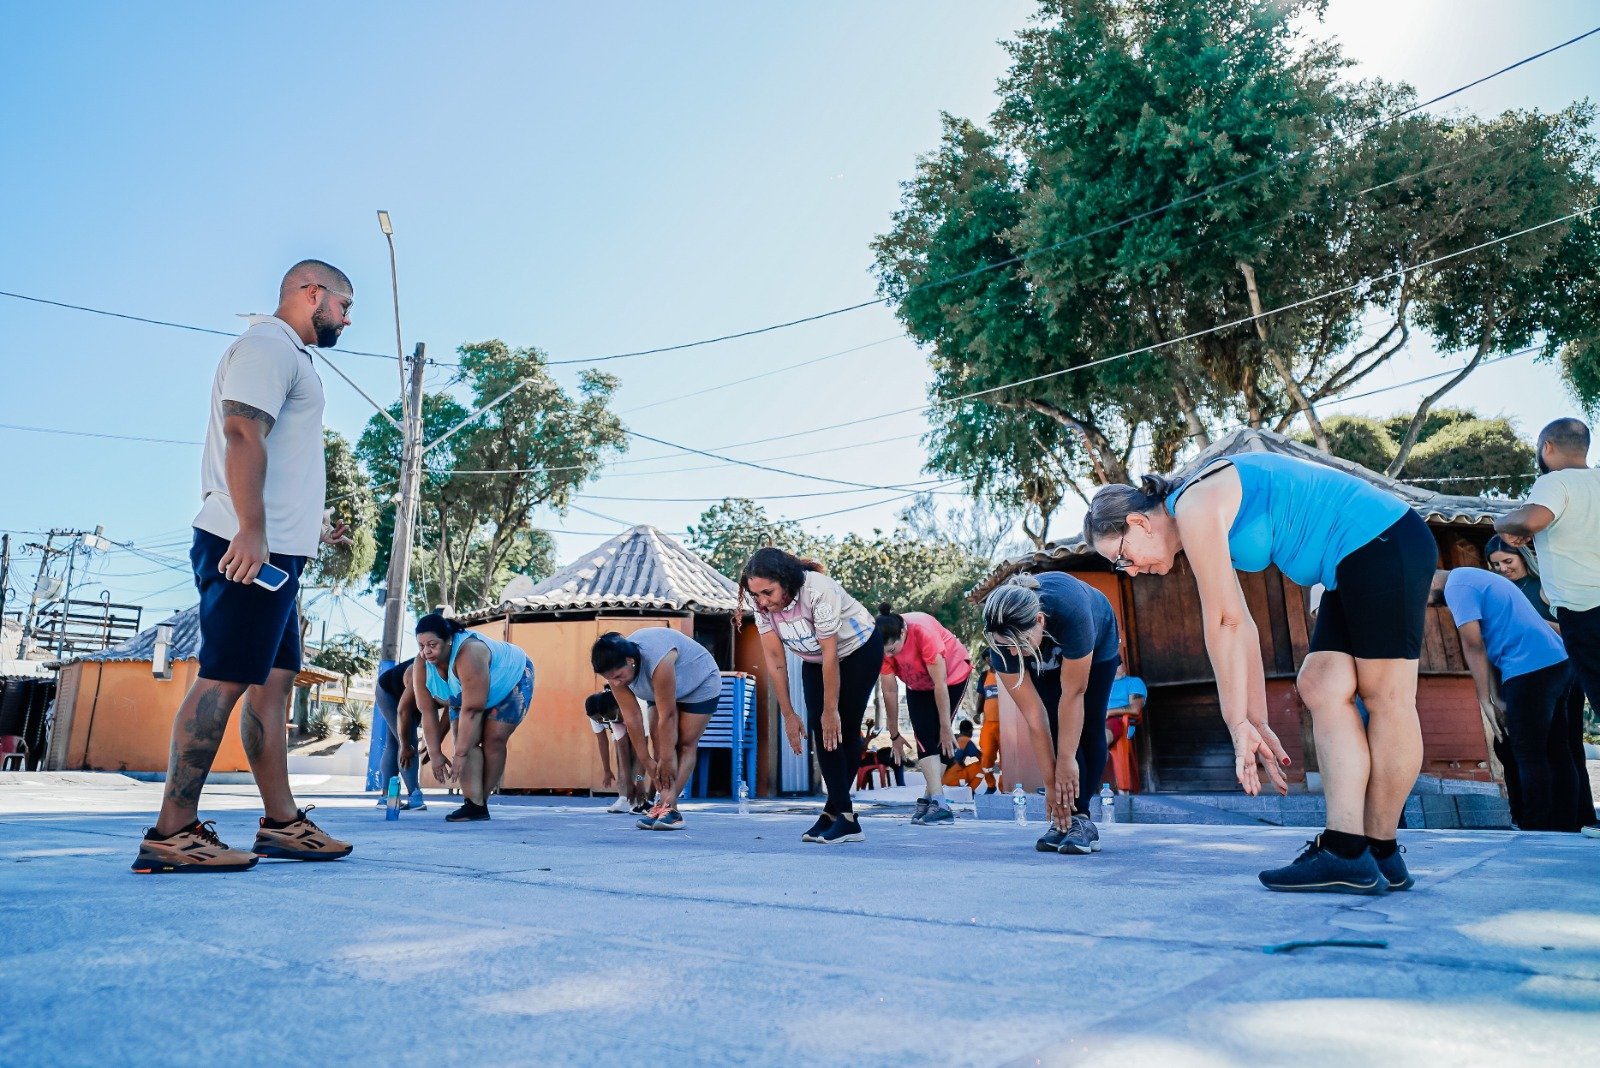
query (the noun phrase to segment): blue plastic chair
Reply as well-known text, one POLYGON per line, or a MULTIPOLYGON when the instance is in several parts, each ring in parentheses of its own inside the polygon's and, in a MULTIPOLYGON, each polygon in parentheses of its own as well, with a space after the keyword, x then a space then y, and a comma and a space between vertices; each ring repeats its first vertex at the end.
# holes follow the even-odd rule
POLYGON ((722 672, 722 689, 715 712, 700 739, 697 764, 688 789, 689 797, 706 797, 709 783, 710 750, 727 749, 731 751, 732 769, 730 795, 737 797, 738 783, 743 782, 749 787, 750 796, 754 798, 757 743, 756 718, 756 681, 753 675, 739 672, 722 672))

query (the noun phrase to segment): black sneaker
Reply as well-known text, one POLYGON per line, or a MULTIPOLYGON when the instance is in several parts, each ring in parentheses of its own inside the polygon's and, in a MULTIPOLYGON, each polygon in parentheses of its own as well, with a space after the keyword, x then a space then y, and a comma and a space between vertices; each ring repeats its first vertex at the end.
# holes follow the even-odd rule
POLYGON ((1270 890, 1284 892, 1317 892, 1374 895, 1385 893, 1387 883, 1370 851, 1364 848, 1358 857, 1348 859, 1341 857, 1322 846, 1320 834, 1306 843, 1306 847, 1290 865, 1259 873, 1259 881, 1270 890))
POLYGON ((831 814, 824 812, 819 817, 817 821, 802 836, 802 840, 808 842, 820 842, 824 833, 830 828, 835 821, 831 814))
POLYGON ((1402 856, 1405 851, 1405 846, 1398 846, 1395 853, 1386 858, 1375 858, 1379 870, 1387 883, 1388 890, 1396 892, 1408 890, 1414 886, 1414 881, 1402 856))
POLYGON ((1052 822, 1042 837, 1036 841, 1036 851, 1054 853, 1059 851, 1060 846, 1065 837, 1066 832, 1057 829, 1052 822))
POLYGON ((463 822, 486 821, 490 819, 490 814, 486 805, 479 805, 468 800, 457 809, 445 816, 446 822, 463 822))
POLYGON ((864 841, 864 834, 859 824, 859 819, 853 815, 841 815, 833 820, 832 824, 815 840, 823 844, 833 844, 864 841))

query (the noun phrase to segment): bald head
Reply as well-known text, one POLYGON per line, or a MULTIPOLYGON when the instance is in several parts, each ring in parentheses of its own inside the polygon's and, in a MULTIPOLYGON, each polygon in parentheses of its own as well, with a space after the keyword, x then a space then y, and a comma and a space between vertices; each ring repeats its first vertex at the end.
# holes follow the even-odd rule
POLYGON ((294 264, 285 275, 280 286, 280 305, 289 302, 299 290, 308 286, 320 286, 346 296, 353 295, 353 286, 347 275, 337 268, 321 260, 307 259, 294 264))
POLYGON ((1562 418, 1551 422, 1542 429, 1538 438, 1537 452, 1540 465, 1543 470, 1550 471, 1586 467, 1591 438, 1589 427, 1580 420, 1573 418, 1562 418))
POLYGON ((276 315, 298 333, 304 342, 326 348, 335 345, 344 327, 348 325, 350 308, 353 302, 353 287, 349 277, 337 268, 321 260, 307 259, 296 264, 286 273, 280 286, 280 298, 276 315))

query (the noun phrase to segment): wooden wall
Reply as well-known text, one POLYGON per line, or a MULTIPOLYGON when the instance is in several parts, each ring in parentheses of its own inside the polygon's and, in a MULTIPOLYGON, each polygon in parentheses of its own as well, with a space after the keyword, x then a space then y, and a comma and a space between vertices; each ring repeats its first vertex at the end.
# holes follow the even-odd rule
MULTIPOLYGON (((172 680, 154 679, 149 661, 115 662, 80 662, 61 669, 62 693, 71 689, 72 702, 65 768, 119 771, 166 771, 168 761, 172 721, 198 670, 198 660, 175 661, 172 680)), ((237 710, 224 735, 212 771, 219 772, 249 771, 236 726, 237 710)))
MULTIPOLYGON (((1143 678, 1151 690, 1146 717, 1146 739, 1155 751, 1158 772, 1164 763, 1174 777, 1205 779, 1211 766, 1223 761, 1217 750, 1227 745, 1202 628, 1198 594, 1188 562, 1180 555, 1169 575, 1124 578, 1109 571, 1097 558, 1073 557, 1060 561, 1064 568, 1107 594, 1117 612, 1129 671, 1143 678)), ((1454 623, 1446 608, 1428 609, 1420 673, 1418 706, 1424 741, 1424 773, 1481 780, 1490 776, 1488 747, 1454 623)), ((1316 770, 1309 716, 1292 683, 1308 652, 1311 624, 1304 590, 1273 568, 1261 573, 1240 573, 1241 586, 1258 630, 1267 680, 1270 721, 1294 760, 1291 782, 1303 782, 1306 769, 1316 770)), ((1028 781, 1038 776, 1012 706, 1002 698, 1002 747, 1013 767, 1020 764, 1028 781)), ((1473 535, 1436 529, 1446 566, 1472 566, 1482 560, 1473 535)), ((1232 783, 1231 761, 1226 781, 1232 783)))
MULTIPOLYGON (((517 645, 531 657, 535 670, 534 698, 526 720, 510 738, 504 790, 601 790, 603 775, 594 733, 583 711, 584 700, 605 684, 590 668, 590 650, 597 636, 610 630, 626 634, 647 627, 670 627, 693 637, 695 620, 691 615, 663 615, 651 616, 611 616, 519 622, 497 620, 475 625, 472 630, 517 645)), ((756 673, 755 665, 736 652, 736 669, 756 673)), ((422 775, 425 785, 438 785, 427 766, 422 775)), ((750 648, 750 643, 740 640, 738 650, 750 648)))

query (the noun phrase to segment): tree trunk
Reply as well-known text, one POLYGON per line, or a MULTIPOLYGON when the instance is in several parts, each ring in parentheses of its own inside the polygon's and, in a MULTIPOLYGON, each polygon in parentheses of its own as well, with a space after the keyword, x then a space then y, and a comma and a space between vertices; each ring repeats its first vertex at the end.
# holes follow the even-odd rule
POLYGON ((1314 409, 1288 365, 1271 341, 1263 315, 1263 309, 1253 268, 1249 263, 1241 261, 1237 264, 1245 280, 1255 326, 1269 360, 1279 375, 1297 410, 1304 414, 1317 447, 1323 452, 1331 454, 1331 445, 1325 430, 1314 409))
POLYGON ((1189 432, 1187 438, 1197 443, 1198 448, 1204 448, 1210 445, 1211 441, 1207 428, 1199 416, 1191 393, 1182 381, 1174 381, 1173 391, 1189 432))
POLYGON ((1400 443, 1397 455, 1384 472, 1388 477, 1397 478, 1407 462, 1420 434, 1421 429, 1433 405, 1442 397, 1469 376, 1492 348, 1494 333, 1493 309, 1492 304, 1484 320, 1480 341, 1470 361, 1455 375, 1437 390, 1423 399, 1412 419, 1400 443))
POLYGON ((1101 484, 1126 483, 1128 478, 1125 466, 1117 456, 1103 432, 1091 425, 1046 402, 1034 399, 1028 399, 1018 402, 1004 402, 1010 406, 1037 412, 1057 421, 1078 433, 1083 440, 1097 479, 1101 484))

